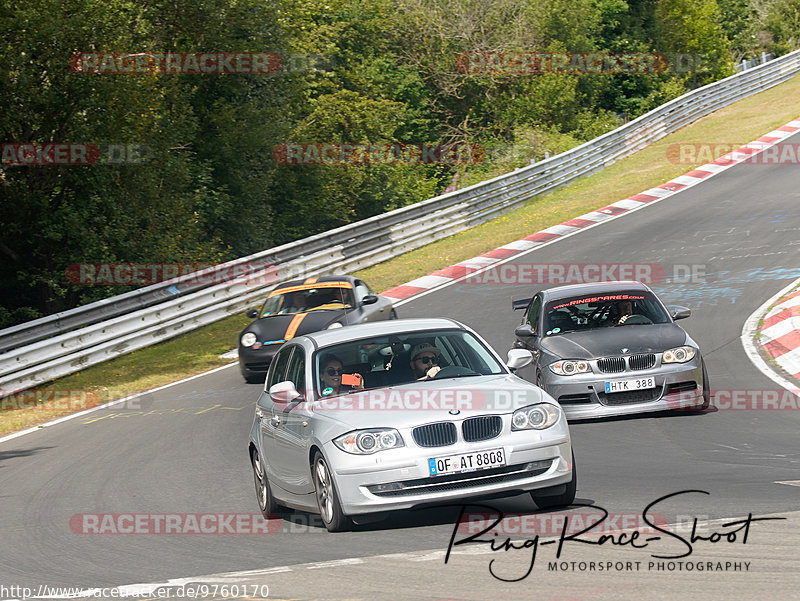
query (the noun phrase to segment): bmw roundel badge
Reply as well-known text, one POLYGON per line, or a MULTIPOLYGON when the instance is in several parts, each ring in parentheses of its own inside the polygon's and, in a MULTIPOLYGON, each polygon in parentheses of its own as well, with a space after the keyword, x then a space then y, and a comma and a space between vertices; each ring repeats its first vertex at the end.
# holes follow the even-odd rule
POLYGON ((458 415, 460 414, 460 410, 455 409, 451 409, 448 413, 451 415, 458 415))

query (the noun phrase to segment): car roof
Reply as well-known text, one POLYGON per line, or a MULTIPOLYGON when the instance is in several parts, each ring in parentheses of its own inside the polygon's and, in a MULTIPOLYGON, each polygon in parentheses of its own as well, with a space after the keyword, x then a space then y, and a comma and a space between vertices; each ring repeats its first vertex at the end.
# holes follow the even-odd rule
POLYGON ((446 329, 453 329, 468 330, 464 325, 454 320, 442 318, 415 318, 380 321, 347 326, 330 330, 323 330, 310 333, 298 338, 308 338, 318 347, 324 347, 334 344, 375 336, 381 336, 393 334, 413 334, 426 331, 446 329))
POLYGON ((276 290, 283 288, 304 285, 312 285, 316 283, 331 282, 347 282, 353 285, 358 278, 348 275, 329 275, 327 276, 320 276, 283 282, 275 287, 276 290))
POLYGON ((651 292, 649 288, 644 284, 638 281, 632 280, 628 281, 616 281, 593 283, 588 283, 568 285, 547 289, 543 291, 543 299, 548 301, 583 295, 607 294, 613 292, 621 290, 638 290, 651 292))

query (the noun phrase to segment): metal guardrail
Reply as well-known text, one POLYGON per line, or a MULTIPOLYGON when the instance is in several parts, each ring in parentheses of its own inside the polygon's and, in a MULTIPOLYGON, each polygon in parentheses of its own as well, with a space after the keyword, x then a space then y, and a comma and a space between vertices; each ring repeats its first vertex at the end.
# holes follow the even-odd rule
POLYGON ((771 53, 762 52, 760 59, 756 58, 750 59, 744 59, 739 63, 736 64, 737 71, 741 72, 767 62, 775 58, 775 54, 771 53))
POLYGON ((160 283, 0 331, 0 397, 72 373, 86 367, 178 335, 244 310, 279 281, 334 272, 350 272, 369 266, 485 222, 539 195, 595 172, 710 113, 733 102, 786 81, 800 71, 800 50, 689 92, 620 127, 571 150, 491 180, 246 257, 185 277, 160 283), (247 275, 237 278, 230 275, 234 267, 247 268, 247 275))

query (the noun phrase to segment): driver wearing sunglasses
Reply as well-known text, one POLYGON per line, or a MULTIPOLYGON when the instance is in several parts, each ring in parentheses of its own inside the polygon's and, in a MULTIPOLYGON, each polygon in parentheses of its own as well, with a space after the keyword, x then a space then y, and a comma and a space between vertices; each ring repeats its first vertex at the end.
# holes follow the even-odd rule
MULTIPOLYGON (((326 390, 333 389, 326 394, 337 394, 342 387, 343 363, 337 356, 326 356, 321 362, 321 370, 320 377, 324 395, 326 390)), ((363 382, 358 385, 344 385, 345 389, 358 388, 363 388, 363 382)))
POLYGON ((432 378, 440 371, 439 360, 441 352, 436 346, 427 343, 423 343, 414 347, 411 354, 410 366, 418 380, 423 380, 432 378))

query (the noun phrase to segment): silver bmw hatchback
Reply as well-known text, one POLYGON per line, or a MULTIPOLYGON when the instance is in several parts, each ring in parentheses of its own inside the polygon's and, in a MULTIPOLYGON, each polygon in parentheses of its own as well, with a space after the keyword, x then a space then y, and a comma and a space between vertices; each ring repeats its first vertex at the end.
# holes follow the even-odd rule
POLYGON ((272 362, 255 409, 249 448, 259 506, 266 517, 277 512, 281 506, 319 513, 329 532, 345 530, 368 514, 436 504, 529 493, 540 508, 570 505, 576 495, 577 479, 568 426, 562 409, 546 392, 512 373, 532 360, 529 350, 511 350, 505 364, 484 340, 463 324, 448 319, 413 319, 366 324, 312 333, 286 342, 272 362))

